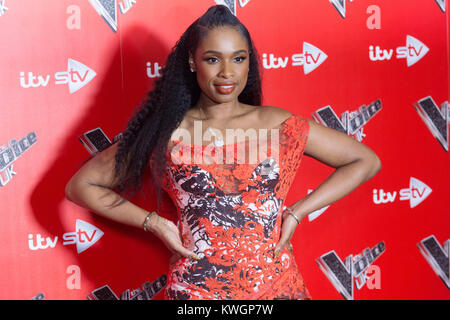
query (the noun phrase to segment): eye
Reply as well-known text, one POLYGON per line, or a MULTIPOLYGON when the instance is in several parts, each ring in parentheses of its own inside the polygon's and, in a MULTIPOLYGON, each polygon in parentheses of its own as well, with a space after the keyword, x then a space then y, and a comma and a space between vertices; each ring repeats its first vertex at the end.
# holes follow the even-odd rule
POLYGON ((244 61, 246 58, 245 56, 240 56, 235 58, 236 62, 240 63, 244 61))
POLYGON ((203 60, 211 64, 215 63, 219 60, 217 58, 213 57, 208 57, 203 60))

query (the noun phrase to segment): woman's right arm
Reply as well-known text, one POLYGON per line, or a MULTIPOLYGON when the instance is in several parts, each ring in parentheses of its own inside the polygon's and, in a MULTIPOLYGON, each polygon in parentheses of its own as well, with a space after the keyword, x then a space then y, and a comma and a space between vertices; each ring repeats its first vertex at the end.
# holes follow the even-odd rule
MULTIPOLYGON (((139 228, 143 228, 144 222, 149 212, 127 200, 126 200, 113 190, 119 184, 114 174, 115 162, 115 155, 117 151, 118 141, 116 143, 96 155, 80 168, 67 184, 65 190, 66 198, 78 205, 107 218, 123 224, 139 228), (111 206, 111 204, 120 199, 120 205, 111 206)), ((156 235, 176 257, 180 256, 198 258, 194 253, 183 246, 179 230, 173 222, 156 214, 152 214, 147 224, 148 230, 156 235)))
MULTIPOLYGON (((113 207, 109 205, 118 200, 124 200, 117 192, 112 190, 117 184, 114 177, 115 155, 117 151, 118 141, 116 143, 96 155, 77 171, 67 184, 65 190, 66 198, 74 203, 95 213, 120 223, 135 227, 142 228, 145 219, 149 212, 128 201, 124 201, 119 205, 113 207)), ((148 226, 152 226, 155 221, 148 221, 148 226)), ((150 220, 154 219, 156 215, 153 215, 150 220)))

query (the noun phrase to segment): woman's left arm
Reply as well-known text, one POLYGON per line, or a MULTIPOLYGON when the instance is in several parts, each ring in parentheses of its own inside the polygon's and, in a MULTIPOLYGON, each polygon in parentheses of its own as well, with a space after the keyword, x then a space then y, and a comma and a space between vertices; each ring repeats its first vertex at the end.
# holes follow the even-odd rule
MULTIPOLYGON (((290 206, 291 212, 300 220, 309 214, 315 211, 333 203, 347 195, 359 186, 373 177, 381 168, 381 162, 377 155, 367 146, 350 137, 346 134, 319 124, 309 119, 309 132, 307 142, 304 153, 321 162, 337 169, 312 192, 290 206)), ((283 223, 280 240, 275 251, 279 253, 284 246, 291 238, 297 225, 296 220, 284 211, 283 219, 283 223)))
POLYGON ((304 153, 321 162, 336 169, 329 177, 325 180, 312 192, 298 201, 290 207, 296 215, 300 219, 315 211, 333 203, 347 195, 359 186, 373 177, 381 168, 381 162, 377 155, 367 146, 350 137, 346 134, 319 124, 309 119, 309 133, 307 142, 304 153))

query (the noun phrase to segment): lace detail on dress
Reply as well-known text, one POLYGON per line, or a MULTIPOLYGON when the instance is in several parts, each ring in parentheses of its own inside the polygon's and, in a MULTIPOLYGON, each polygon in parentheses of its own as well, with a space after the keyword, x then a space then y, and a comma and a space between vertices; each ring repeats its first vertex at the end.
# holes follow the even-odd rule
POLYGON ((198 262, 185 258, 178 260, 170 269, 165 294, 168 299, 305 299, 310 297, 291 253, 285 247, 278 259, 273 260, 273 251, 280 236, 281 216, 281 209, 301 161, 309 131, 308 120, 294 114, 277 127, 277 134, 268 134, 267 138, 244 141, 219 147, 207 145, 195 145, 177 141, 170 141, 167 154, 168 163, 163 182, 164 189, 172 199, 178 211, 179 225, 185 246, 196 253, 201 258, 198 262))

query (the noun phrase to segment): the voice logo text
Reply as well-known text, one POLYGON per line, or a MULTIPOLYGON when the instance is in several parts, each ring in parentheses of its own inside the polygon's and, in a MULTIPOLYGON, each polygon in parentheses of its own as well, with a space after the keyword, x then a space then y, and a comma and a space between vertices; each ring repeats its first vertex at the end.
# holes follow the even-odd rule
POLYGON ((25 136, 19 139, 20 140, 12 139, 10 140, 8 146, 4 145, 0 145, 0 186, 4 186, 11 181, 12 177, 17 174, 14 170, 13 163, 20 157, 32 146, 37 142, 36 136, 36 132, 30 132, 25 136))
POLYGON ((376 259, 386 251, 384 240, 373 247, 364 249, 361 254, 347 256, 343 262, 334 250, 332 250, 322 255, 315 261, 335 288, 346 300, 354 300, 354 287, 353 278, 355 281, 356 287, 359 291, 366 283, 368 289, 381 289, 381 270, 379 266, 373 264, 376 259))

